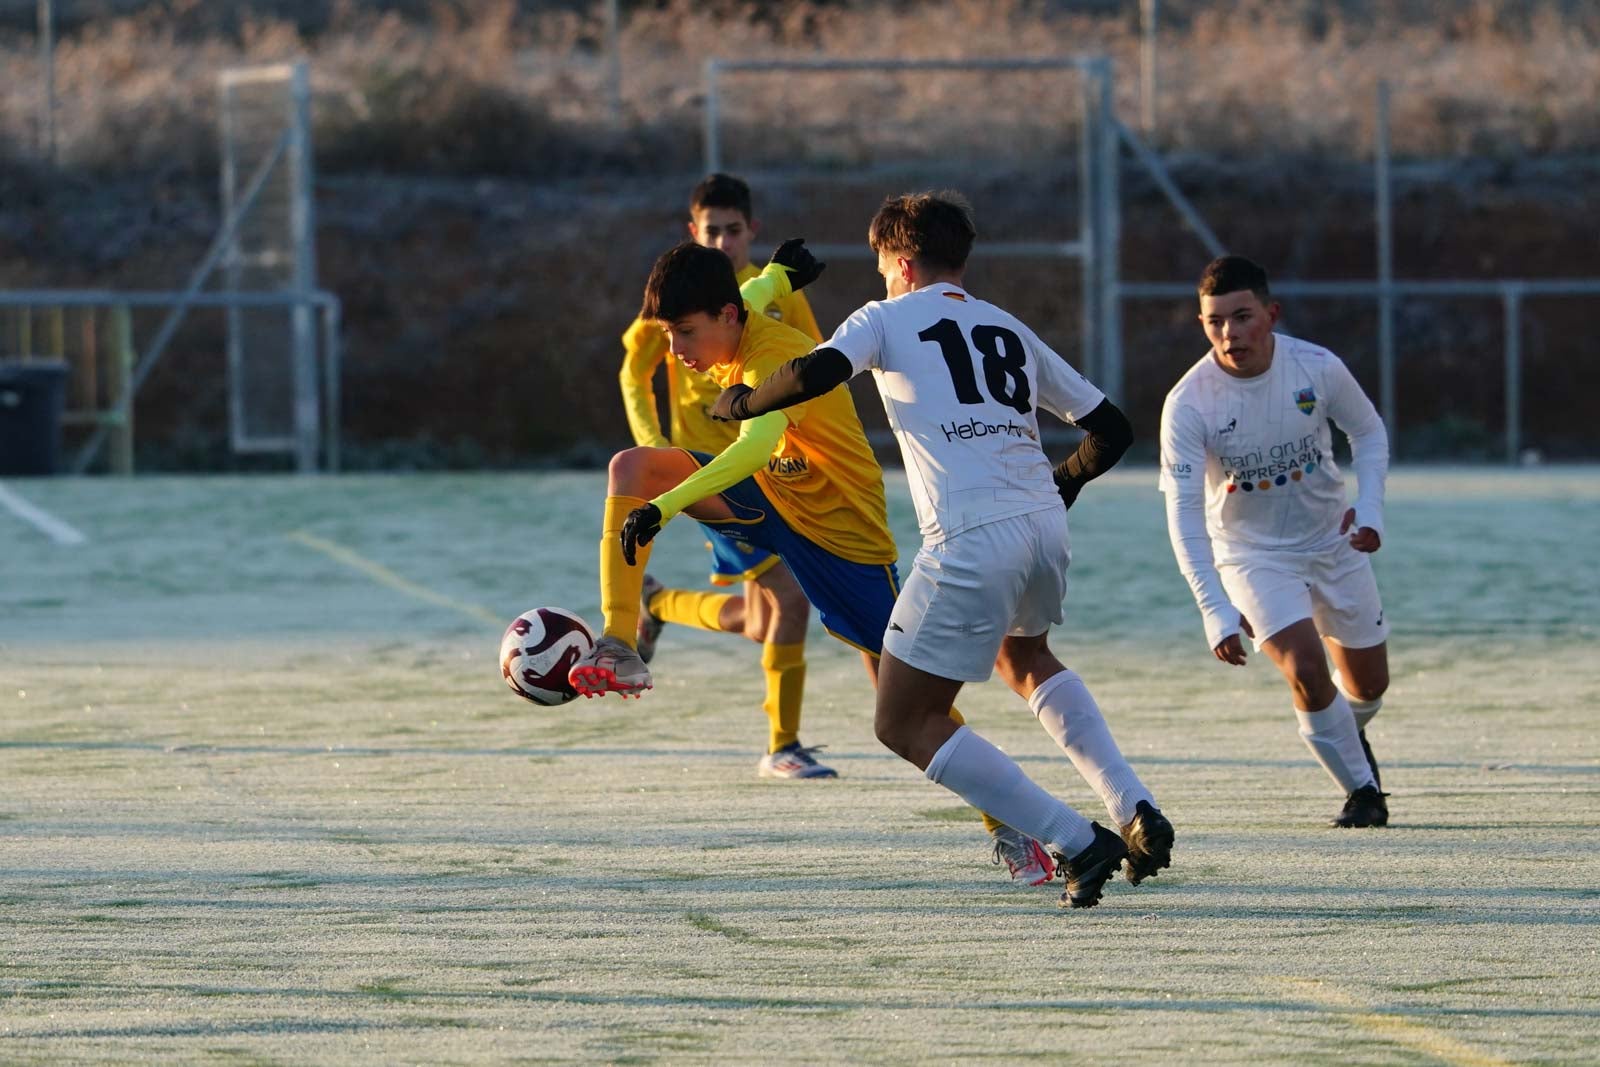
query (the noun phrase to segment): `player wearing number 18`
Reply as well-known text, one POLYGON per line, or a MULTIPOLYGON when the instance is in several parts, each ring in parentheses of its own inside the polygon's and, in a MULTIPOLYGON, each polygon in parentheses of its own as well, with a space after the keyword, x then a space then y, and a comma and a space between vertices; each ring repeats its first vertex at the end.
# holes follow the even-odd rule
POLYGON ((868 232, 888 296, 855 312, 822 347, 784 365, 752 388, 737 384, 718 397, 713 416, 752 419, 827 394, 856 373, 872 370, 904 458, 923 542, 884 635, 875 718, 878 739, 937 782, 1051 849, 1068 881, 1061 905, 1086 908, 1098 902, 1104 882, 1127 861, 1127 878, 1136 884, 1169 864, 1174 830, 1127 763, 1083 682, 1046 645, 1049 626, 1060 622, 1069 555, 1066 513, 1085 483, 1115 463, 1131 442, 1131 427, 1117 408, 1014 316, 966 291, 961 282, 975 233, 968 206, 956 193, 890 197, 874 218, 868 232), (995 669, 1031 709, 1107 806, 1120 835, 1090 822, 1030 780, 1009 756, 945 714, 964 682, 986 680, 995 669), (1087 431, 1077 452, 1053 469, 1039 442, 1038 411, 1041 407, 1087 431))

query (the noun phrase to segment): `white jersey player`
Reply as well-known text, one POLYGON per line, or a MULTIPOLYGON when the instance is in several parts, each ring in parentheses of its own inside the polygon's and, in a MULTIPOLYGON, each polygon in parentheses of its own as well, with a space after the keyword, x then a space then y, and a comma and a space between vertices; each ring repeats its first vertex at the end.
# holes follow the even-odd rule
POLYGON ((1082 485, 1115 463, 1131 441, 1131 429, 1120 411, 1014 316, 964 290, 961 277, 975 234, 967 205, 957 194, 941 193, 889 198, 868 230, 889 298, 860 308, 821 348, 782 367, 753 390, 739 385, 720 396, 713 414, 743 419, 822 395, 861 371, 872 370, 903 455, 924 542, 894 608, 883 644, 875 722, 878 738, 938 783, 1048 846, 1068 882, 1062 906, 1085 907, 1098 902, 1103 884, 1127 859, 1127 877, 1134 885, 1169 865, 1174 830, 1120 752, 1084 682, 1053 655, 1046 642, 1049 626, 1060 621, 1069 557, 1066 512, 1082 485), (1033 783, 1009 757, 946 714, 963 682, 986 680, 996 668, 1099 793, 1121 835, 1089 822, 1033 783), (1042 407, 1088 433, 1076 453, 1053 470, 1040 444, 1037 414, 1042 407))
POLYGON ((1241 666, 1246 658, 1240 630, 1273 660, 1290 684, 1301 736, 1347 798, 1337 826, 1386 825, 1387 806, 1364 727, 1376 713, 1388 683, 1387 628, 1369 556, 1381 546, 1388 442, 1381 419, 1344 364, 1325 349, 1273 331, 1279 315, 1262 268, 1244 257, 1225 256, 1208 265, 1199 282, 1200 319, 1213 348, 1169 391, 1162 413, 1160 478, 1174 553, 1200 607, 1208 645, 1220 661, 1241 666), (1359 491, 1353 508, 1348 504, 1344 479, 1333 457, 1330 420, 1348 435, 1359 491))

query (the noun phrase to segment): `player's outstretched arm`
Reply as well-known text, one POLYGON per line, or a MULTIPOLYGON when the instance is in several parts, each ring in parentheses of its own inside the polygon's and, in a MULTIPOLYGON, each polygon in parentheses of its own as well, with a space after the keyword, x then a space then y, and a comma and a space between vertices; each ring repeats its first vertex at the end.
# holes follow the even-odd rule
POLYGON ((711 417, 719 421, 736 421, 749 419, 804 402, 827 393, 853 376, 855 370, 847 356, 835 349, 820 347, 804 356, 791 360, 775 371, 754 388, 740 384, 733 385, 720 394, 710 410, 711 417))
POLYGON ((793 238, 780 245, 763 271, 740 286, 741 297, 748 306, 759 311, 803 288, 817 279, 826 267, 825 263, 818 261, 810 251, 804 248, 804 238, 793 238))
POLYGON ((1133 442, 1132 426, 1122 411, 1107 398, 1075 423, 1086 435, 1075 452, 1054 468, 1054 480, 1067 508, 1072 506, 1083 486, 1116 464, 1133 442))
POLYGON ((697 502, 731 487, 764 465, 788 425, 787 418, 778 413, 743 424, 737 439, 711 461, 676 486, 629 514, 620 535, 624 558, 630 565, 634 564, 637 547, 649 543, 669 520, 697 502))

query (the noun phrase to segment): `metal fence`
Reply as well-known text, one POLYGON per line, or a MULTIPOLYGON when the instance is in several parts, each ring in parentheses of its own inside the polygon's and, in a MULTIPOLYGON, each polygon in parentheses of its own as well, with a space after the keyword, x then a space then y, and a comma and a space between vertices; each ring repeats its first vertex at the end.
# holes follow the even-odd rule
MULTIPOLYGON (((1526 298, 1542 296, 1600 296, 1600 278, 1397 279, 1394 275, 1393 194, 1396 167, 1391 163, 1390 138, 1391 90, 1387 83, 1380 83, 1375 102, 1374 213, 1376 280, 1273 281, 1275 294, 1343 299, 1372 299, 1379 310, 1377 347, 1379 378, 1377 405, 1393 442, 1398 439, 1397 364, 1394 319, 1398 304, 1403 300, 1498 296, 1503 308, 1502 351, 1504 426, 1503 450, 1507 462, 1516 463, 1522 459, 1522 308, 1526 298)), ((1194 282, 1130 282, 1117 279, 1109 302, 1119 305, 1129 299, 1195 299, 1194 282)), ((1213 254, 1221 254, 1221 243, 1205 235, 1201 234, 1213 254)), ((1109 343, 1120 346, 1120 335, 1107 335, 1109 343)), ((1193 228, 1199 215, 1184 216, 1193 228)))
MULTIPOLYGON (((117 359, 91 403, 67 410, 66 422, 91 426, 91 433, 71 463, 74 474, 89 471, 109 441, 112 472, 131 472, 133 411, 138 392, 164 355, 191 308, 221 308, 228 326, 224 370, 228 384, 229 438, 235 451, 291 453, 298 471, 339 468, 340 303, 333 294, 316 288, 308 67, 303 62, 221 72, 223 222, 183 290, 0 290, 0 308, 12 308, 19 323, 48 322, 65 309, 79 309, 89 322, 103 318, 120 325, 112 346, 117 359), (165 309, 166 315, 140 353, 132 336, 131 310, 138 308, 165 309), (221 291, 205 291, 219 267, 227 283, 221 291)), ((102 377, 93 352, 58 344, 51 351, 67 357, 74 376, 102 377)))

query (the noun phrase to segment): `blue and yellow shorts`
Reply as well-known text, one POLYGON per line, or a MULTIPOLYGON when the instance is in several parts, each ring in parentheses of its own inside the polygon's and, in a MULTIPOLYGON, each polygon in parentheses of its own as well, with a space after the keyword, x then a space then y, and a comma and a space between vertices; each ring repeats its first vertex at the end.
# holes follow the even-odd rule
POLYGON ((724 535, 717 527, 702 522, 702 528, 707 536, 706 547, 712 557, 712 567, 709 579, 712 584, 719 586, 732 586, 755 580, 778 563, 780 559, 771 552, 748 543, 734 540, 724 535))
MULTIPOLYGON (((788 525, 751 476, 719 494, 737 517, 701 525, 737 546, 748 546, 775 554, 788 566, 829 633, 853 646, 878 656, 899 588, 895 564, 871 564, 850 562, 819 546, 788 525)), ((686 450, 703 466, 714 458, 708 453, 686 450)))

